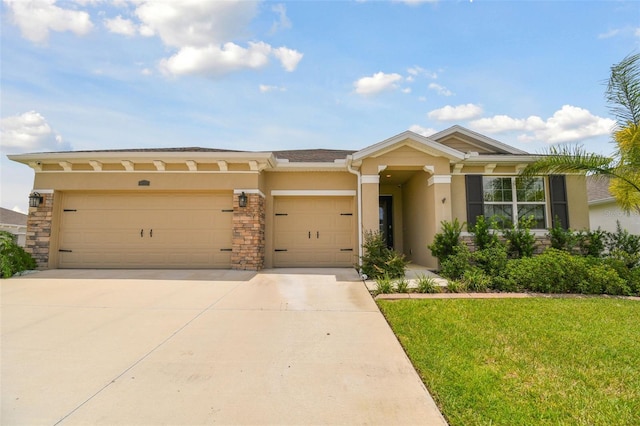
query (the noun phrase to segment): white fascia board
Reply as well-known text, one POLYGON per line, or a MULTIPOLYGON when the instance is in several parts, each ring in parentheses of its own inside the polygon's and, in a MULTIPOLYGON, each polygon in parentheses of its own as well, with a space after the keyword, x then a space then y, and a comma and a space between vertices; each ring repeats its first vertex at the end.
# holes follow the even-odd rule
POLYGON ((610 197, 606 198, 588 201, 588 205, 591 206, 601 205, 604 204, 615 203, 616 201, 617 200, 613 197, 610 197))
POLYGON ((537 160, 539 157, 529 154, 521 155, 501 154, 503 155, 497 154, 499 155, 483 155, 471 156, 466 159, 461 163, 466 164, 473 164, 475 165, 492 163, 513 165, 523 163, 531 163, 537 160))
POLYGON ((454 161, 464 159, 464 153, 441 144, 431 139, 410 131, 405 131, 395 136, 365 148, 353 154, 352 158, 355 161, 368 157, 373 156, 378 153, 386 151, 398 144, 408 139, 416 143, 413 147, 423 148, 425 152, 447 158, 454 161))

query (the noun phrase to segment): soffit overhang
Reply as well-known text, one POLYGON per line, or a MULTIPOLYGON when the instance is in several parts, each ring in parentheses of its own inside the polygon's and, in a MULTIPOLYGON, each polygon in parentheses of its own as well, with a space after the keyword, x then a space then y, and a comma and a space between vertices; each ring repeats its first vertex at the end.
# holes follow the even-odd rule
POLYGON ((7 155, 9 159, 29 166, 37 170, 46 164, 59 164, 65 162, 73 164, 87 164, 91 162, 110 163, 126 161, 136 164, 162 162, 167 164, 192 162, 197 163, 215 163, 222 162, 230 164, 248 164, 251 169, 262 170, 266 168, 275 166, 276 160, 272 153, 239 152, 229 151, 209 151, 205 152, 191 151, 166 152, 162 151, 95 151, 79 152, 57 152, 7 155))

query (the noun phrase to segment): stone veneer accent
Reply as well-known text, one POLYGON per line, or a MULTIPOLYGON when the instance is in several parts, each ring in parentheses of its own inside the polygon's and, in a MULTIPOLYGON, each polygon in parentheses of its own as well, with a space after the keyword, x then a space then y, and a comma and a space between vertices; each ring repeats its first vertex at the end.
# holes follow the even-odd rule
POLYGON ((231 267, 236 270, 260 270, 264 267, 265 247, 265 200, 263 196, 259 194, 246 194, 247 198, 247 206, 243 208, 239 207, 239 194, 234 194, 233 207, 233 219, 232 223, 233 229, 232 244, 231 267))
POLYGON ((25 249, 33 257, 37 264, 38 269, 48 269, 50 243, 52 223, 52 215, 54 203, 54 194, 50 193, 48 194, 41 194, 43 201, 39 207, 30 207, 27 222, 27 227, 25 249))
MULTIPOLYGON (((535 236, 534 250, 533 254, 540 254, 546 250, 546 249, 551 247, 551 241, 549 235, 540 236, 539 234, 535 236)), ((471 235, 461 236, 462 240, 472 252, 476 250, 475 244, 471 235)), ((505 242, 505 240, 502 236, 498 238, 503 242, 505 242)))

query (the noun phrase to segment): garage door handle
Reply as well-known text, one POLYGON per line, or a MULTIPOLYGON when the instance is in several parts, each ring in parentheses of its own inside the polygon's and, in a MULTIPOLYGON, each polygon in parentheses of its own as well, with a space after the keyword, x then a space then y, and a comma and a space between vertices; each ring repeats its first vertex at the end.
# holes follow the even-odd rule
POLYGON ((316 236, 318 240, 319 237, 319 231, 317 231, 316 236))
POLYGON ((150 236, 152 239, 153 235, 153 231, 151 228, 150 232, 150 236))
POLYGON ((143 233, 144 233, 143 229, 141 229, 140 234, 141 239, 143 237, 143 233))
POLYGON ((308 235, 309 240, 311 237, 311 233, 309 230, 308 235))

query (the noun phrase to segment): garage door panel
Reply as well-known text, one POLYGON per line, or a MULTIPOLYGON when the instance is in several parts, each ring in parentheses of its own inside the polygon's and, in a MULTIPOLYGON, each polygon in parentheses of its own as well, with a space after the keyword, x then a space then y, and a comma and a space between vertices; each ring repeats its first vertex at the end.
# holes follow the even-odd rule
POLYGON ((122 193, 118 194, 104 193, 88 194, 70 193, 65 195, 63 203, 63 214, 60 228, 59 247, 62 251, 59 257, 59 267, 86 268, 230 268, 230 253, 220 251, 231 248, 232 234, 232 193, 168 193, 142 194, 122 193))
POLYGON ((354 197, 276 197, 274 203, 274 266, 285 267, 336 267, 351 267, 355 262, 354 254, 355 244, 354 197))

